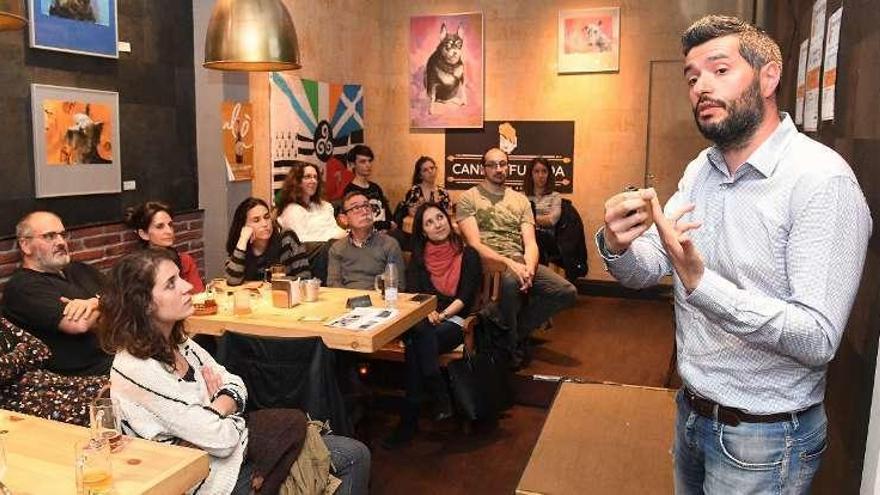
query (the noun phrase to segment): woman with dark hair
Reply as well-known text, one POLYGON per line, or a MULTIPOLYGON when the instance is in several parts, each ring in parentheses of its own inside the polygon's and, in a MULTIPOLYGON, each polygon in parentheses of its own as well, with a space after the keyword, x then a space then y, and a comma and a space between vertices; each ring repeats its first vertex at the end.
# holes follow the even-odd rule
POLYGON ((294 162, 282 186, 279 202, 276 206, 278 214, 277 220, 282 229, 293 230, 302 242, 325 242, 344 237, 346 233, 336 222, 332 205, 322 199, 323 180, 317 166, 303 162, 294 162))
POLYGON ((312 272, 326 284, 326 278, 329 246, 331 242, 346 235, 346 231, 339 227, 335 218, 333 206, 322 198, 323 180, 316 165, 295 160, 286 178, 280 192, 277 208, 277 221, 283 230, 293 230, 304 245, 312 272))
POLYGON ((229 285, 239 285, 246 281, 264 280, 266 271, 274 264, 284 264, 286 275, 307 278, 311 276, 306 252, 295 233, 289 230, 280 233, 272 221, 268 204, 262 199, 251 197, 241 202, 235 210, 226 243, 226 250, 229 256, 225 264, 226 278, 229 285))
MULTIPOLYGON (((194 489, 199 493, 222 494, 251 494, 258 463, 253 449, 248 450, 249 428, 243 413, 247 398, 247 390, 241 378, 229 372, 185 334, 184 320, 193 313, 191 286, 179 276, 179 270, 167 250, 145 249, 127 255, 112 268, 108 285, 100 302, 99 333, 103 349, 115 355, 111 372, 111 394, 122 433, 160 442, 186 443, 208 452, 211 464, 208 477, 194 489)), ((342 479, 343 493, 366 493, 369 474, 369 452, 363 444, 347 438, 329 435, 322 437, 330 451, 335 475, 342 479)))
POLYGON ((561 195, 555 191, 555 177, 547 159, 539 156, 533 159, 527 169, 524 184, 524 193, 535 207, 536 238, 539 248, 541 262, 546 264, 549 256, 558 254, 555 231, 561 215, 561 195))
POLYGON ((409 442, 417 431, 418 408, 423 390, 429 393, 434 403, 433 419, 442 420, 452 416, 452 407, 446 384, 441 374, 438 358, 441 354, 449 352, 463 342, 462 326, 464 317, 468 316, 480 286, 482 271, 479 255, 474 249, 464 244, 460 236, 453 231, 448 213, 439 204, 430 202, 420 205, 415 213, 413 239, 413 255, 407 271, 407 292, 437 295, 437 309, 405 334, 406 394, 399 425, 383 443, 386 448, 394 448, 409 442))
POLYGON ((44 369, 51 356, 51 351, 43 342, 4 318, 0 318, 0 408, 53 420, 85 426, 89 425, 89 404, 109 382, 108 376, 67 376, 54 373, 44 369))
POLYGON ((135 232, 144 247, 154 247, 167 248, 177 256, 182 278, 191 284, 194 292, 204 292, 204 284, 200 276, 197 263, 192 256, 185 252, 180 252, 174 249, 175 233, 170 206, 158 201, 149 201, 126 209, 124 218, 125 224, 135 232))
POLYGON ((441 187, 436 185, 437 173, 437 166, 433 159, 427 156, 421 156, 416 160, 413 173, 411 189, 406 193, 404 202, 408 210, 408 215, 413 216, 416 210, 421 204, 429 202, 436 203, 443 209, 448 212, 450 204, 450 199, 448 193, 441 187))

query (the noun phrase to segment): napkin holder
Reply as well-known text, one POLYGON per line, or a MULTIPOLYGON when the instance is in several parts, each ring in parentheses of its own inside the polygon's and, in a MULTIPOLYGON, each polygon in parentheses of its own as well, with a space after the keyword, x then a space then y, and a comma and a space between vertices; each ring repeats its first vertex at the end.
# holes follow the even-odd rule
POLYGON ((301 285, 299 280, 295 280, 283 278, 272 280, 271 285, 272 300, 273 306, 280 308, 291 308, 299 304, 301 299, 301 285))

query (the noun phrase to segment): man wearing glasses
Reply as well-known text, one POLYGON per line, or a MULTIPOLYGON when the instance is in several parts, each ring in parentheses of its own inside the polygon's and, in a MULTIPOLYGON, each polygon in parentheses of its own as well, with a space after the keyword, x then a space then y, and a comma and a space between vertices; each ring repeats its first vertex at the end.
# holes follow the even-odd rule
POLYGON ((388 263, 394 263, 397 267, 399 288, 403 290, 404 273, 405 269, 400 247, 397 241, 386 234, 375 230, 372 206, 369 200, 363 192, 353 191, 345 195, 342 205, 342 213, 350 229, 348 236, 336 240, 329 250, 328 275, 327 285, 331 287, 340 287, 369 290, 373 288, 376 275, 382 274, 388 263))
POLYGON ((92 329, 99 316, 97 309, 103 278, 99 271, 87 264, 71 261, 67 241, 68 235, 60 218, 51 212, 37 211, 27 215, 16 225, 16 236, 23 264, 11 277, 5 288, 3 298, 5 316, 16 325, 27 330, 44 342, 53 353, 46 367, 51 371, 65 375, 103 375, 109 373, 111 357, 101 350, 92 329))
POLYGON ((505 186, 508 170, 508 155, 500 149, 492 148, 483 155, 482 163, 485 177, 482 183, 463 193, 456 206, 456 217, 462 234, 468 244, 478 251, 481 258, 504 263, 508 267, 502 279, 502 291, 498 307, 488 309, 487 316, 504 331, 504 341, 499 345, 510 354, 512 368, 527 366, 530 358, 527 343, 529 333, 562 309, 575 304, 576 290, 573 285, 546 267, 538 264, 539 254, 535 238, 535 221, 531 205, 526 196, 505 186))

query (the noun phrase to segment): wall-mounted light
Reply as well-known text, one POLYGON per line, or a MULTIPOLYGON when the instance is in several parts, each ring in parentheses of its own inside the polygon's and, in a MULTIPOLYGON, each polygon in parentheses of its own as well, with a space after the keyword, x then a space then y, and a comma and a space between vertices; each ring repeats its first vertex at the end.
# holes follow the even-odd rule
POLYGON ((27 24, 27 20, 24 16, 24 12, 20 0, 0 0, 0 31, 20 30, 27 24))
POLYGON ((300 54, 295 28, 289 12, 280 0, 218 0, 214 7, 208 26, 205 42, 205 68, 232 71, 281 71, 301 68, 300 54))

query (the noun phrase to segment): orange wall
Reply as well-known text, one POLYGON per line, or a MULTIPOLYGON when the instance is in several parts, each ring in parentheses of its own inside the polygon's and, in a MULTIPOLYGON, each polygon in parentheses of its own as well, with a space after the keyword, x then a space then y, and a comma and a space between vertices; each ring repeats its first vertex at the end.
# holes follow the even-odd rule
MULTIPOLYGON (((727 13, 751 18, 751 1, 737 0, 666 1, 648 0, 592 0, 570 1, 535 0, 433 1, 284 0, 294 17, 302 49, 304 67, 297 75, 325 81, 364 84, 366 139, 377 155, 373 179, 382 185, 394 204, 401 199, 408 185, 414 160, 424 154, 440 159, 444 153, 444 133, 439 130, 409 130, 407 53, 409 17, 413 15, 482 11, 484 18, 485 81, 485 120, 575 120, 575 191, 570 197, 583 217, 588 237, 602 224, 604 199, 630 184, 644 184, 648 104, 648 73, 650 60, 680 59, 679 33, 694 20, 707 13, 727 13), (621 56, 619 73, 558 75, 556 71, 557 16, 560 9, 621 6, 621 56)), ((251 75, 251 98, 258 106, 265 100, 268 86, 264 75, 251 75)), ((590 247, 590 278, 607 279, 595 249, 590 247)), ((263 166, 268 167, 268 153, 263 153, 263 166)), ((264 145, 268 151, 268 136, 263 135, 264 145)))

